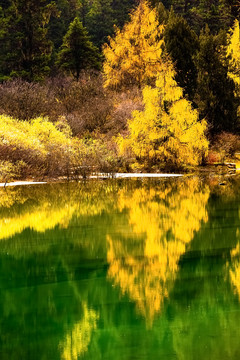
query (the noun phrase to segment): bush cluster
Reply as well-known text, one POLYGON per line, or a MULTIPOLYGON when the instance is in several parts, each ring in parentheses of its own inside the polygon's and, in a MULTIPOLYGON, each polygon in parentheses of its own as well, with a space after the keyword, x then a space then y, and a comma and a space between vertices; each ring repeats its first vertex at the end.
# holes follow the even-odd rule
POLYGON ((88 139, 73 137, 69 126, 63 118, 57 122, 53 123, 46 118, 39 117, 29 121, 21 121, 5 115, 1 115, 0 118, 1 125, 0 130, 0 175, 1 181, 7 182, 11 180, 32 177, 39 179, 46 177, 57 178, 63 176, 71 179, 77 179, 80 177, 86 177, 93 172, 111 172, 115 170, 118 161, 116 150, 107 142, 102 139, 88 139))
POLYGON ((102 75, 98 73, 92 73, 82 72, 81 76, 78 82, 74 81, 71 77, 57 77, 48 79, 42 83, 37 83, 29 82, 19 79, 3 82, 0 86, 0 114, 8 115, 16 119, 28 121, 40 116, 49 118, 52 122, 56 122, 59 118, 64 117, 71 129, 73 136, 81 137, 88 133, 92 133, 96 131, 107 134, 115 135, 125 129, 127 121, 131 116, 132 111, 141 108, 141 97, 139 89, 134 89, 129 93, 118 93, 104 89, 102 75))
POLYGON ((223 163, 228 160, 230 159, 234 159, 240 151, 240 136, 238 135, 226 132, 222 132, 214 137, 211 142, 211 147, 209 153, 208 160, 210 164, 217 163, 223 163))
POLYGON ((66 176, 72 178, 85 177, 94 172, 104 172, 111 173, 128 168, 127 160, 119 155, 115 139, 118 134, 127 132, 127 120, 131 117, 132 111, 142 109, 142 102, 139 89, 134 89, 129 93, 120 93, 104 89, 101 74, 84 72, 78 82, 69 77, 57 77, 49 79, 42 83, 32 83, 19 79, 3 82, 0 86, 0 136, 1 140, 0 147, 0 171, 2 180, 7 181, 13 178, 26 178, 30 176, 40 178, 45 176, 52 177, 66 176))

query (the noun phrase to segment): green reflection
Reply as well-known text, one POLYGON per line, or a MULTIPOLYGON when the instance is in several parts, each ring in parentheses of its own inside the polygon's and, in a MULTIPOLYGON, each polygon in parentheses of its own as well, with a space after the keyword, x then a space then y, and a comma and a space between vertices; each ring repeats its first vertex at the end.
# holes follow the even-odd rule
POLYGON ((146 181, 100 181, 2 189, 0 195, 0 347, 1 359, 160 359, 238 359, 240 354, 239 338, 240 290, 239 221, 240 201, 239 182, 237 178, 227 181, 225 186, 219 186, 219 180, 215 178, 204 180, 195 177, 183 179, 146 181))

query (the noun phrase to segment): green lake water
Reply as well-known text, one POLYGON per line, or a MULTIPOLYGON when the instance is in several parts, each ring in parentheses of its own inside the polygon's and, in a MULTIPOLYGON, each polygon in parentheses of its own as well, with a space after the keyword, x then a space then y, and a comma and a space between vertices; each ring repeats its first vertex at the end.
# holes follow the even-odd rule
POLYGON ((240 178, 235 176, 224 179, 225 185, 218 185, 223 180, 215 176, 202 179, 194 176, 175 179, 138 180, 134 179, 88 181, 80 183, 38 185, 0 189, 0 360, 9 360, 53 360, 57 359, 70 360, 125 360, 142 359, 215 360, 240 359, 240 178))

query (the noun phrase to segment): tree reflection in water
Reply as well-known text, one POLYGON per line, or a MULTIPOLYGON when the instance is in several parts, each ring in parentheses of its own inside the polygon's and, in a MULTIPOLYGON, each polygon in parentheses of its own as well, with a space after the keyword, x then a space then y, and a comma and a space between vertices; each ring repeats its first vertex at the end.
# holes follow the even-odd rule
POLYGON ((131 194, 124 190, 119 192, 119 199, 118 203, 119 209, 127 211, 129 224, 131 227, 132 233, 130 238, 123 233, 116 237, 107 236, 108 250, 107 256, 110 265, 108 273, 109 278, 113 280, 115 284, 119 285, 123 293, 127 293, 131 299, 137 303, 138 310, 146 319, 148 326, 151 326, 155 315, 160 312, 165 298, 167 298, 175 278, 180 257, 185 253, 187 245, 193 240, 194 233, 198 231, 202 223, 208 220, 206 206, 210 191, 207 185, 203 186, 198 178, 192 178, 173 186, 169 184, 160 184, 154 188, 143 188, 137 189, 131 194))

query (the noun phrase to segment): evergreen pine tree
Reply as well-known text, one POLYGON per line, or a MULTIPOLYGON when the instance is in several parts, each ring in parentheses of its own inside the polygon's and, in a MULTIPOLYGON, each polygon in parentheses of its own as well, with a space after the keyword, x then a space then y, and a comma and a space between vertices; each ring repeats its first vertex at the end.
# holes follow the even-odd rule
POLYGON ((220 29, 227 29, 233 21, 233 11, 237 12, 236 11, 236 3, 240 0, 207 0, 172 0, 172 5, 175 13, 180 15, 184 17, 195 32, 199 34, 201 30, 207 25, 210 29, 212 33, 217 34, 220 29))
POLYGON ((86 17, 86 27, 93 42, 96 46, 100 49, 103 44, 107 41, 108 37, 112 35, 114 31, 114 24, 117 22, 114 18, 114 12, 112 8, 112 0, 93 0, 92 5, 86 17))
POLYGON ((179 85, 184 89, 184 95, 188 97, 192 101, 194 97, 196 89, 197 72, 195 64, 193 59, 195 55, 199 45, 197 36, 187 23, 182 17, 176 16, 171 10, 164 34, 164 38, 166 46, 167 51, 171 56, 176 68, 176 80, 179 85))
POLYGON ((206 118, 210 127, 209 129, 211 134, 215 134, 224 131, 234 131, 236 127, 237 115, 237 104, 234 92, 234 81, 228 77, 228 68, 223 45, 225 36, 222 32, 217 36, 212 35, 208 27, 204 30, 202 30, 199 39, 200 43, 200 47, 196 57, 196 64, 198 72, 197 85, 196 101, 198 105, 201 117, 206 118))
POLYGON ((219 0, 219 22, 221 25, 222 23, 221 28, 228 30, 229 28, 233 23, 234 19, 232 5, 231 7, 230 2, 232 3, 235 1, 223 0, 219 0))
POLYGON ((8 28, 9 18, 7 18, 4 8, 3 9, 0 5, 0 79, 4 79, 4 77, 8 75, 6 63, 6 61, 8 50, 8 39, 7 41, 8 33, 8 28))
POLYGON ((49 63, 51 58, 52 48, 52 44, 48 37, 48 27, 50 18, 56 10, 55 3, 45 0, 10 0, 10 6, 6 9, 4 14, 6 30, 4 40, 4 53, 1 66, 4 70, 4 73, 8 74, 11 76, 19 76, 31 80, 38 80, 44 77, 49 71, 49 63))
POLYGON ((56 51, 61 46, 63 38, 67 31, 69 25, 77 15, 78 8, 77 3, 73 2, 71 2, 68 0, 55 0, 57 9, 58 11, 58 15, 57 17, 53 17, 50 19, 49 28, 49 37, 53 43, 54 45, 54 50, 56 51))
POLYGON ((87 23, 87 17, 89 12, 91 8, 91 2, 90 4, 89 0, 78 0, 78 16, 84 27, 86 27, 87 23))
POLYGON ((122 28, 124 25, 129 19, 129 14, 131 10, 135 8, 137 4, 137 0, 113 0, 111 6, 113 10, 113 16, 116 22, 115 23, 118 27, 122 28))
POLYGON ((157 13, 157 17, 159 24, 166 24, 168 20, 169 16, 169 12, 162 2, 158 3, 153 7, 155 7, 157 13))
POLYGON ((58 57, 58 65, 63 69, 70 72, 78 81, 80 74, 81 70, 86 69, 100 69, 100 57, 97 49, 91 42, 86 29, 83 26, 79 19, 76 17, 70 25, 68 31, 64 37, 63 42, 58 57))

